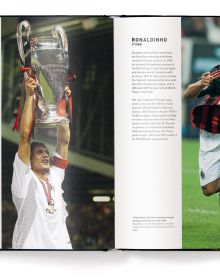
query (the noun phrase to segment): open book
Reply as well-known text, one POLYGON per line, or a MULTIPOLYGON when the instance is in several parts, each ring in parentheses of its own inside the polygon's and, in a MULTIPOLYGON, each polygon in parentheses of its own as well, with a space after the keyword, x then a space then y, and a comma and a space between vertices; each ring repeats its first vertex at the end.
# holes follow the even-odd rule
MULTIPOLYGON (((220 241, 218 237, 220 212, 218 195, 220 171, 219 154, 220 148, 218 98, 220 43, 220 18, 200 17, 81 17, 72 16, 34 17, 29 16, 11 17, 3 16, 1 20, 2 112, 2 228, 1 249, 55 249, 92 250, 125 249, 220 249, 220 241), (43 83, 49 79, 44 70, 36 79, 26 68, 25 62, 22 69, 27 75, 23 82, 23 75, 19 71, 21 65, 19 58, 22 54, 17 50, 16 25, 25 20, 31 24, 30 38, 49 37, 54 26, 62 26, 66 32, 68 44, 69 67, 77 80, 68 84, 72 97, 72 113, 68 117, 70 121, 70 138, 68 144, 68 165, 66 169, 65 154, 58 144, 67 135, 54 128, 35 127, 29 144, 34 141, 44 143, 43 149, 39 152, 46 154, 40 164, 49 164, 49 157, 46 153, 54 156, 53 172, 49 179, 49 184, 44 178, 40 179, 38 170, 34 166, 35 154, 26 154, 23 129, 28 118, 24 118, 19 132, 12 131, 11 119, 17 91, 21 90, 24 83, 20 104, 20 116, 21 120, 33 87, 33 94, 40 85, 44 91, 53 92, 52 82, 60 80, 53 76, 47 88, 43 83)), ((43 104, 38 100, 36 104, 33 98, 31 105, 35 104, 38 110, 42 110, 43 104)), ((61 65, 61 58, 57 54, 57 60, 61 65)), ((36 94, 41 101, 43 95, 36 94)), ((32 47, 32 59, 35 54, 32 47)))

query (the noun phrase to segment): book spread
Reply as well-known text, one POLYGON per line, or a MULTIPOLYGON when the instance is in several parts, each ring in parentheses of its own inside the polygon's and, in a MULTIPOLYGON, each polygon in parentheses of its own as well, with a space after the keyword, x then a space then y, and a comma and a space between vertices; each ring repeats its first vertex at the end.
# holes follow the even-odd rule
POLYGON ((172 250, 218 250, 220 246, 218 235, 220 210, 219 194, 220 188, 220 84, 220 17, 143 16, 139 17, 83 16, 1 16, 1 67, 2 71, 1 86, 2 167, 1 174, 1 250, 8 250, 172 250))

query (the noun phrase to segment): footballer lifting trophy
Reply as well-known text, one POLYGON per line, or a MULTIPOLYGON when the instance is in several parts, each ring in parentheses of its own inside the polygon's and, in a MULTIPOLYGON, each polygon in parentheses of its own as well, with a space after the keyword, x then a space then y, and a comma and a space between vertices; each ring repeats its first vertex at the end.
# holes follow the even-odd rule
MULTIPOLYGON (((70 122, 65 113, 60 115, 59 110, 60 104, 63 98, 69 67, 68 46, 67 38, 64 29, 60 26, 55 26, 52 31, 52 36, 37 37, 35 38, 29 39, 29 35, 31 28, 29 21, 22 21, 17 27, 17 43, 23 69, 31 69, 32 72, 37 82, 36 95, 37 102, 36 106, 39 112, 38 112, 35 123, 35 127, 50 128, 55 127, 63 123, 70 122)), ((25 72, 24 77, 28 74, 25 72)))

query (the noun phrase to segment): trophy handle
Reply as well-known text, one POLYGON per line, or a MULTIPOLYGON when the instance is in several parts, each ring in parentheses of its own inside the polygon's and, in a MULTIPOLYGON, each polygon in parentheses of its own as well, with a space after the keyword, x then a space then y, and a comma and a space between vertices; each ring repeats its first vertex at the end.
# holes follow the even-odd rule
POLYGON ((68 43, 66 34, 64 29, 60 26, 55 26, 52 31, 52 33, 53 37, 57 37, 57 38, 61 39, 62 45, 64 49, 64 50, 68 52, 68 43))
POLYGON ((25 66, 25 55, 24 48, 27 44, 29 41, 29 37, 31 26, 29 22, 27 21, 23 21, 17 25, 17 30, 16 34, 17 38, 17 43, 20 56, 23 63, 25 66), (23 26, 24 28, 24 37, 23 34, 23 26))

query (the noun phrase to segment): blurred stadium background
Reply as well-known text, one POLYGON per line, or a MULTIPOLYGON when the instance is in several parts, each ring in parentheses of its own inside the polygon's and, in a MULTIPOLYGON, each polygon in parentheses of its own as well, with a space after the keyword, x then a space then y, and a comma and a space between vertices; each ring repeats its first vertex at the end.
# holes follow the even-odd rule
MULTIPOLYGON (((199 146, 199 131, 191 127, 190 118, 190 112, 193 106, 203 101, 199 98, 191 101, 182 99, 182 133, 183 137, 182 154, 183 205, 183 249, 215 249, 220 248, 220 216, 219 197, 216 195, 209 197, 205 197, 202 193, 199 181, 198 156, 199 146)), ((199 79, 202 73, 209 71, 216 65, 220 63, 220 17, 182 17, 182 92, 190 82, 194 82, 199 79)))
MULTIPOLYGON (((70 69, 77 74, 77 81, 72 85, 73 101, 73 123, 71 129, 71 141, 69 149, 69 164, 63 185, 65 200, 68 204, 69 216, 67 220, 67 224, 73 247, 77 250, 92 250, 114 248, 114 113, 113 90, 114 86, 113 75, 113 24, 112 19, 101 17, 2 17, 2 24, 2 231, 2 245, 4 249, 11 248, 12 233, 16 219, 16 212, 12 202, 10 188, 13 169, 12 164, 18 147, 19 133, 11 131, 11 118, 15 98, 18 87, 19 71, 20 64, 15 33, 17 24, 25 19, 31 23, 32 28, 30 37, 50 35, 53 25, 62 25, 67 33, 69 47, 70 69)), ((51 148, 55 145, 55 129, 35 129, 35 140, 42 140, 51 148)))

